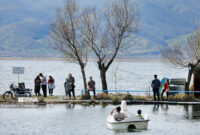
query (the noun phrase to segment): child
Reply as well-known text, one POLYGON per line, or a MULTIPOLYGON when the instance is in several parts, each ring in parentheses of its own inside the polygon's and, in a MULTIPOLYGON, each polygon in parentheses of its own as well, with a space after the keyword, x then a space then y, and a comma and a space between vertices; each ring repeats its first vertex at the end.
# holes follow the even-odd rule
POLYGON ((143 116, 141 115, 142 111, 140 110, 138 110, 137 113, 138 113, 138 117, 142 119, 143 119, 143 116))

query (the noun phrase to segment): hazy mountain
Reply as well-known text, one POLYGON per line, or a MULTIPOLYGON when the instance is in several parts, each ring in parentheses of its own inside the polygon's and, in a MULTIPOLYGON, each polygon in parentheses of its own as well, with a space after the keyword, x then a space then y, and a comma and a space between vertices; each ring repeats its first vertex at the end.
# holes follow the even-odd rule
MULTIPOLYGON (((27 57, 55 57, 55 51, 51 49, 48 40, 48 32, 50 27, 50 23, 54 20, 55 15, 56 7, 61 6, 65 3, 64 0, 0 0, 0 56, 10 56, 14 57, 18 56, 27 57)), ((200 11, 199 13, 200 1, 198 0, 135 0, 140 9, 141 19, 141 28, 138 34, 137 33, 138 39, 137 45, 133 45, 133 47, 127 51, 122 53, 128 57, 137 56, 146 56, 157 55, 159 52, 159 48, 161 48, 168 45, 168 43, 177 39, 176 37, 183 37, 193 30, 194 26, 194 21, 199 22, 200 20, 200 11)), ((82 6, 90 5, 95 6, 101 9, 105 7, 105 4, 109 2, 109 0, 78 0, 77 2, 82 6)))

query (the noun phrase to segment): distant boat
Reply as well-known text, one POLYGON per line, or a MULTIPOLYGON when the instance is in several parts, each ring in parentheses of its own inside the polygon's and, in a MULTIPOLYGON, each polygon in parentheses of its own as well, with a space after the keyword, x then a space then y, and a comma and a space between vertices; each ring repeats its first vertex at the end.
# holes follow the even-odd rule
POLYGON ((118 130, 130 130, 135 129, 144 130, 148 129, 148 125, 149 119, 148 121, 147 115, 143 118, 145 119, 141 118, 137 117, 137 116, 132 114, 127 111, 127 108, 126 101, 122 101, 121 104, 122 111, 125 115, 129 116, 123 120, 119 121, 115 120, 114 116, 113 115, 109 115, 107 118, 107 126, 109 129, 118 130))

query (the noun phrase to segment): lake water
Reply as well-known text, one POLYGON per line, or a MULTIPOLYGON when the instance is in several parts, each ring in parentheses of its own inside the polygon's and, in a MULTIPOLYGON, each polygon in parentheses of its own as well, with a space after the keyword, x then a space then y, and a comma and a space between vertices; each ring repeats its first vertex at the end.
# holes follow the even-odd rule
MULTIPOLYGON (((0 94, 4 93, 4 91, 8 90, 10 83, 17 83, 18 78, 16 74, 12 74, 12 67, 15 66, 25 67, 25 74, 20 75, 20 81, 25 83, 27 88, 34 88, 34 79, 40 72, 47 76, 51 75, 55 78, 56 86, 54 91, 54 95, 64 95, 64 87, 63 87, 66 76, 67 77, 68 73, 72 73, 75 78, 76 82, 76 94, 79 95, 80 91, 83 87, 82 76, 80 70, 79 65, 73 63, 58 61, 47 61, 25 60, 0 60, 0 94)), ((187 69, 178 69, 169 65, 168 63, 154 62, 114 62, 110 68, 107 73, 108 88, 111 90, 115 89, 122 90, 149 90, 150 88, 151 81, 153 78, 153 74, 157 74, 159 78, 165 77, 174 78, 187 78, 187 69), (117 75, 117 79, 114 78, 115 73, 117 75), (116 79, 117 81, 117 85, 115 85, 116 79)), ((101 84, 99 72, 96 62, 89 62, 86 68, 86 72, 87 78, 92 75, 96 83, 96 88, 101 90, 101 84)))
POLYGON ((185 106, 163 105, 131 105, 127 107, 129 111, 135 114, 138 109, 142 109, 143 114, 147 114, 150 120, 148 130, 136 131, 137 132, 119 131, 115 131, 107 129, 106 124, 106 119, 110 112, 115 106, 112 105, 104 106, 99 105, 93 106, 71 105, 67 104, 54 105, 48 104, 50 105, 0 105, 0 135, 40 135, 38 134, 46 135, 128 135, 130 134, 141 135, 200 135, 200 106, 195 105, 193 106, 185 106))

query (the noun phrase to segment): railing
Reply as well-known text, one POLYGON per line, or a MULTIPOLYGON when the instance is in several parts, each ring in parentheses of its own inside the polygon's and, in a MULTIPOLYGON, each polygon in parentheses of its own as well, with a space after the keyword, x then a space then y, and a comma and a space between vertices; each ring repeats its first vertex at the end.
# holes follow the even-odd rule
MULTIPOLYGON (((102 92, 117 93, 129 93, 130 92, 131 93, 136 92, 137 93, 141 93, 145 92, 150 94, 150 93, 154 91, 146 90, 94 90, 97 92, 102 92)), ((167 92, 171 93, 200 93, 200 91, 176 91, 175 91, 172 90, 167 92)), ((87 92, 89 90, 81 90, 81 95, 83 95, 83 92, 87 92)))

